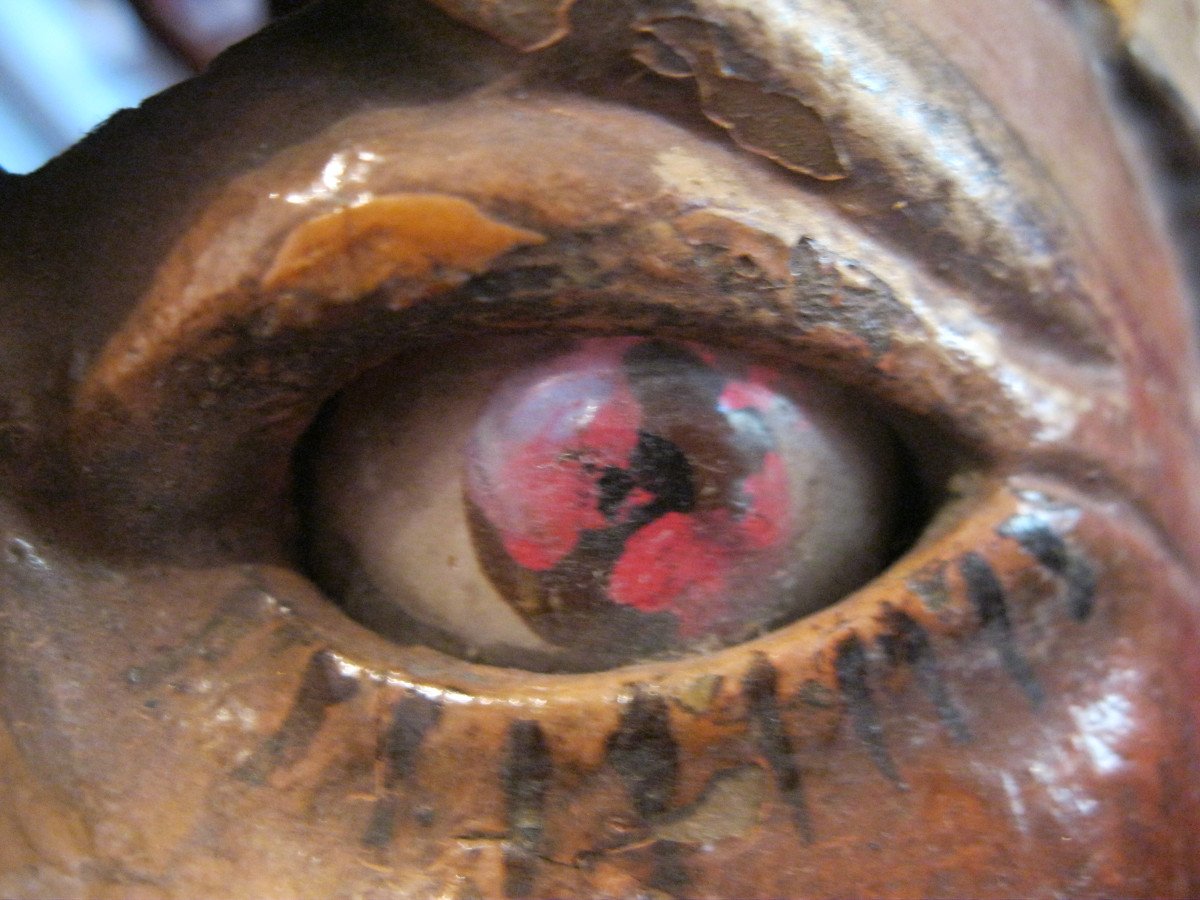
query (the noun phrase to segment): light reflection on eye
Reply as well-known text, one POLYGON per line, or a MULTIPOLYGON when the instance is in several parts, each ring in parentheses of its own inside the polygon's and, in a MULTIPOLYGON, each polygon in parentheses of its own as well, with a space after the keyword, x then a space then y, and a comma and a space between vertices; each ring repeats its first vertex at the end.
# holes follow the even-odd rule
POLYGON ((422 643, 485 662, 549 670, 594 670, 642 659, 709 650, 739 642, 836 601, 886 565, 897 523, 897 446, 891 431, 843 390, 816 377, 694 344, 631 338, 506 338, 469 352, 450 346, 383 366, 346 388, 308 446, 313 494, 306 505, 308 565, 317 581, 358 621, 401 643, 422 643))

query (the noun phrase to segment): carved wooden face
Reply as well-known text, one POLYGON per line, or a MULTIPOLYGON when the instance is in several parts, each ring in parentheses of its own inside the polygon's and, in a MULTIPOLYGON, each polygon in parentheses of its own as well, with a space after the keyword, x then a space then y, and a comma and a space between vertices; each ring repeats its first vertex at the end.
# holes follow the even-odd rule
POLYGON ((37 174, 0 178, 6 234, 0 249, 0 662, 0 893, 25 896, 576 897, 1183 895, 1200 891, 1198 697, 1196 358, 1186 303, 1076 33, 1054 4, 733 0, 378 3, 319 3, 226 55, 204 76, 118 117, 37 174))

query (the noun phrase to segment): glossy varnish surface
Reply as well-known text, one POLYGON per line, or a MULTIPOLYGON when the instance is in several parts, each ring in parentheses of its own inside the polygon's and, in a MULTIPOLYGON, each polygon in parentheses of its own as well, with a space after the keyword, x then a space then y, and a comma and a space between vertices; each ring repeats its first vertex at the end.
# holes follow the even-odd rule
POLYGON ((412 3, 318 4, 220 60, 207 75, 117 119, 37 174, 0 182, 9 228, 0 261, 0 486, 3 709, 0 892, 23 896, 403 896, 420 897, 1185 896, 1200 891, 1196 565, 1195 351, 1174 269, 1072 30, 1054 6, 1008 3, 1005 42, 940 4, 809 1, 790 3, 445 3, 444 13, 412 3), (945 448, 945 501, 915 545, 861 591, 761 638, 711 654, 572 676, 487 667, 382 639, 349 620, 295 568, 296 517, 289 513, 293 452, 323 403, 365 368, 411 348, 470 335, 553 330, 705 340, 817 370, 873 398, 914 441, 945 448))

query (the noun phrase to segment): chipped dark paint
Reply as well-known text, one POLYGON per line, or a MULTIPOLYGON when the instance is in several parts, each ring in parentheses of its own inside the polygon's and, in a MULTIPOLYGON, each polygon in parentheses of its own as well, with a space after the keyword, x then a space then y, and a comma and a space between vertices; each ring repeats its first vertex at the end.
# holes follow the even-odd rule
MULTIPOLYGON (((607 761, 622 779, 638 817, 645 823, 669 814, 669 802, 674 792, 680 765, 680 750, 671 730, 668 706, 663 698, 646 694, 636 688, 633 697, 623 710, 619 726, 607 739, 607 761)), ((671 841, 656 840, 650 847, 652 869, 648 882, 652 888, 674 894, 684 889, 690 880, 683 861, 684 847, 671 841)))
POLYGON ((894 665, 906 665, 912 669, 919 685, 932 704, 941 722, 956 743, 967 743, 970 739, 970 732, 962 713, 951 696, 926 629, 908 614, 891 608, 884 617, 887 631, 880 639, 880 644, 894 665))
POLYGON ((934 272, 948 274, 1007 319, 1031 345, 1048 342, 1094 358, 1109 359, 1109 337, 1087 300, 1086 277, 1070 254, 1082 238, 1061 197, 1046 189, 1044 176, 1028 163, 1018 138, 998 124, 993 110, 961 73, 923 47, 927 43, 906 18, 885 7, 836 12, 816 2, 796 16, 781 16, 766 9, 706 17, 679 7, 633 24, 641 39, 632 50, 633 57, 649 70, 674 82, 689 75, 697 81, 700 110, 745 149, 798 174, 827 182, 833 201, 883 239, 920 255, 934 272), (755 131, 738 133, 741 117, 724 116, 724 91, 737 92, 736 112, 757 118, 755 131), (775 39, 788 48, 789 64, 784 64, 755 31, 788 35, 775 39), (901 68, 888 48, 900 45, 922 48, 901 68))
MULTIPOLYGON (((828 197, 865 227, 1000 318, 1015 337, 1036 348, 1068 350, 1080 358, 1107 361, 1116 342, 1090 302, 1095 272, 1076 272, 1081 227, 1022 146, 966 80, 919 39, 906 44, 914 58, 897 58, 887 49, 914 37, 910 24, 881 10, 847 17, 816 3, 811 15, 784 15, 769 3, 743 17, 726 14, 703 44, 715 65, 735 62, 733 80, 748 78, 767 95, 792 98, 825 111, 836 141, 846 142, 855 173, 828 197), (756 57, 771 80, 764 84, 745 60, 756 57), (784 58, 762 36, 773 32, 781 33, 784 58), (885 90, 867 88, 873 82, 889 85, 885 90)), ((365 363, 359 349, 384 346, 386 327, 367 328, 367 317, 389 318, 371 303, 339 324, 338 340, 317 337, 312 323, 265 338, 223 324, 223 334, 194 325, 172 355, 180 361, 158 372, 154 354, 126 369, 99 356, 79 389, 70 429, 81 471, 91 472, 106 519, 122 523, 120 543, 147 541, 160 548, 187 542, 183 535, 206 532, 217 522, 227 534, 269 525, 255 520, 263 513, 219 495, 216 485, 261 483, 272 473, 286 473, 289 447, 276 447, 248 410, 271 409, 276 421, 303 422, 308 399, 329 393, 365 363), (220 369, 244 374, 218 392, 209 384, 206 373, 220 369), (221 400, 219 405, 193 411, 196 396, 221 400), (249 377, 260 366, 274 377, 249 377), (131 388, 135 383, 147 385, 143 395, 131 388), (187 416, 171 416, 171 410, 191 410, 187 416)), ((448 62, 417 82, 459 92, 486 80, 487 67, 469 77, 448 62)), ((154 316, 145 316, 121 340, 148 340, 154 316)), ((595 63, 610 73, 621 52, 605 34, 607 57, 595 63)), ((602 312, 589 310, 590 322, 603 321, 602 312)), ((111 360, 124 359, 113 343, 111 360)))
POLYGON ((795 826, 807 844, 813 841, 812 827, 804 792, 801 772, 796 762, 792 743, 783 722, 778 697, 778 673, 769 660, 760 655, 756 659, 741 683, 758 749, 773 771, 779 792, 790 808, 795 826))
POLYGON ((341 673, 337 668, 331 655, 325 649, 311 655, 303 674, 291 707, 280 728, 262 743, 248 760, 234 770, 233 777, 251 784, 262 784, 270 773, 276 769, 290 764, 303 755, 324 724, 329 709, 353 697, 360 689, 357 680, 341 673))
POLYGON ((545 836, 544 807, 547 793, 553 774, 553 761, 541 726, 533 720, 518 720, 509 725, 505 755, 501 771, 501 782, 504 790, 509 842, 504 852, 506 897, 530 897, 534 886, 537 858, 542 853, 545 836))
POLYGON ((669 800, 673 794, 679 768, 679 749, 671 730, 667 705, 663 698, 636 691, 622 713, 619 728, 609 736, 607 743, 607 761, 623 780, 637 813, 645 821, 667 813, 669 800))
POLYGON ((702 112, 710 121, 729 132, 731 138, 743 149, 768 159, 786 169, 821 181, 838 181, 849 175, 845 158, 819 110, 792 90, 774 89, 762 77, 770 68, 741 48, 735 48, 725 32, 713 24, 692 16, 665 16, 643 22, 638 28, 646 37, 633 52, 634 58, 658 75, 673 79, 694 76, 698 88, 702 112))
POLYGON ((395 820, 398 810, 397 790, 412 773, 416 765, 418 751, 426 736, 441 721, 442 705, 440 701, 413 693, 407 695, 396 704, 388 727, 380 733, 377 755, 382 768, 381 785, 383 792, 376 801, 371 817, 361 841, 367 847, 380 848, 389 845, 395 830, 395 820))
POLYGON ((1011 517, 998 528, 998 533, 1015 541, 1044 567, 1065 582, 1067 609, 1072 618, 1080 622, 1086 621, 1093 611, 1097 580, 1095 568, 1085 557, 1067 543, 1044 518, 1035 515, 1024 514, 1011 517))
POLYGON ((393 794, 383 796, 375 803, 369 821, 362 838, 362 844, 366 847, 373 849, 381 849, 391 845, 395 832, 395 824, 398 802, 398 798, 393 794))
POLYGON ((806 330, 822 326, 836 327, 850 332, 866 341, 875 355, 886 353, 900 334, 918 332, 922 326, 912 310, 901 303, 893 289, 861 264, 853 260, 840 258, 809 237, 802 237, 791 249, 788 265, 800 302, 793 304, 793 314, 800 326, 806 330))
POLYGON ((856 735, 864 743, 875 766, 884 776, 898 788, 904 789, 905 785, 886 745, 883 727, 868 679, 868 661, 865 647, 857 636, 852 635, 839 645, 835 658, 835 668, 836 680, 856 735))
POLYGON ((979 553, 969 552, 963 556, 959 568, 965 583, 968 596, 976 612, 985 635, 996 649, 1006 670, 1034 706, 1039 706, 1044 700, 1044 691, 1029 663, 1019 649, 1009 614, 1003 587, 991 566, 979 553))
POLYGON ((945 574, 945 564, 937 563, 932 566, 926 566, 906 581, 907 588, 913 592, 931 612, 936 614, 941 613, 949 607, 951 597, 945 574))

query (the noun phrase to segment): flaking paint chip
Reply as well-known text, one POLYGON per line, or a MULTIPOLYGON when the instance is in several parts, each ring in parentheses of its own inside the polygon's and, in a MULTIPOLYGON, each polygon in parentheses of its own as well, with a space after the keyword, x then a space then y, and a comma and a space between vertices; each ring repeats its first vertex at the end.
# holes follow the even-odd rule
POLYGON ((363 204, 341 208, 298 225, 286 238, 261 284, 266 291, 306 291, 337 300, 348 300, 367 294, 394 278, 419 279, 438 274, 451 279, 481 272, 497 257, 517 247, 541 244, 546 240, 542 234, 494 220, 464 198, 432 193, 401 193, 377 197, 363 204))

